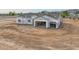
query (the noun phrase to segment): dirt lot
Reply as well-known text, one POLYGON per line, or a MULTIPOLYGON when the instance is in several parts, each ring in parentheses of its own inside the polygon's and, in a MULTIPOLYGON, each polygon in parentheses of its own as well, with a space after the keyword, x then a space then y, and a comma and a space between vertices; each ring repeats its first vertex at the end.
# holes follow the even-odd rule
POLYGON ((0 49, 3 50, 53 50, 51 49, 56 50, 68 50, 79 49, 79 20, 74 20, 64 19, 63 22, 62 26, 58 29, 53 28, 49 29, 41 28, 34 28, 33 26, 29 25, 19 25, 15 23, 16 18, 10 17, 1 17, 0 15, 0 49))

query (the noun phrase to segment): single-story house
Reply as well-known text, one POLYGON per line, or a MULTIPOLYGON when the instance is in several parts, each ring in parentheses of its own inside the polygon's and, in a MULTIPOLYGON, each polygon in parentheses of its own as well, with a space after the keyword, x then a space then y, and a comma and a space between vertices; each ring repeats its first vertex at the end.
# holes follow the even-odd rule
POLYGON ((40 27, 39 23, 45 25, 46 28, 50 28, 50 25, 53 24, 57 27, 55 28, 59 28, 59 27, 61 23, 61 18, 59 17, 52 17, 45 15, 41 16, 36 16, 26 17, 28 16, 22 17, 24 16, 20 17, 18 17, 17 16, 16 23, 21 24, 30 24, 34 26, 35 27, 37 27, 39 25, 40 27))

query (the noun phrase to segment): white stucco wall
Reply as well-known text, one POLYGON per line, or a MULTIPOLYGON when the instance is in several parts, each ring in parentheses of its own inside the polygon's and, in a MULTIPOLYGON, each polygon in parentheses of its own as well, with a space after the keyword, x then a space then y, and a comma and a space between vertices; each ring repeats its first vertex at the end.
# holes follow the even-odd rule
POLYGON ((16 23, 19 24, 33 24, 33 19, 29 18, 25 18, 19 17, 16 19, 16 23), (20 23, 19 21, 20 19, 20 23))
POLYGON ((17 17, 16 22, 18 24, 22 24, 23 22, 22 18, 23 19, 22 17, 17 17), (20 18, 21 22, 18 21, 20 18))

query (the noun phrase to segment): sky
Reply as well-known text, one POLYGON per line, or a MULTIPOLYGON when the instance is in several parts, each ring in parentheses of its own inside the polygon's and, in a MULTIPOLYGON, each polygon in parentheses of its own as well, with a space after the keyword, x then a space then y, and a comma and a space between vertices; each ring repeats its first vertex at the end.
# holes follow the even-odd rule
POLYGON ((2 14, 6 14, 10 12, 11 11, 15 11, 17 13, 22 13, 20 12, 24 13, 28 13, 31 12, 35 13, 43 11, 50 11, 48 12, 55 11, 61 11, 65 9, 0 9, 0 13, 2 14))

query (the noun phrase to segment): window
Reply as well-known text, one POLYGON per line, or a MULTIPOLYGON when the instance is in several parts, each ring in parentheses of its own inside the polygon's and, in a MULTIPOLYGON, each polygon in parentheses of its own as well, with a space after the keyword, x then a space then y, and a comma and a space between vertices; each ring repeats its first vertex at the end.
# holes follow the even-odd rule
POLYGON ((20 18, 19 20, 18 18, 18 22, 21 22, 20 18))
POLYGON ((31 22, 31 20, 28 20, 28 22, 31 22))

